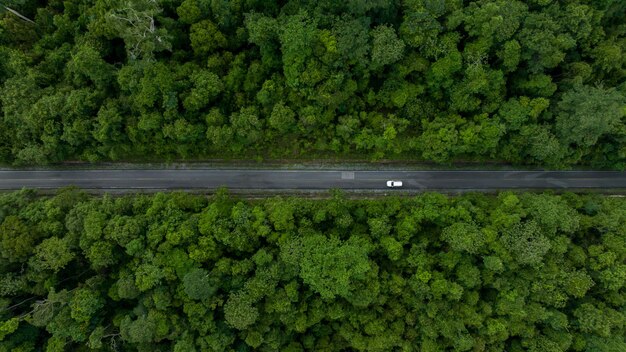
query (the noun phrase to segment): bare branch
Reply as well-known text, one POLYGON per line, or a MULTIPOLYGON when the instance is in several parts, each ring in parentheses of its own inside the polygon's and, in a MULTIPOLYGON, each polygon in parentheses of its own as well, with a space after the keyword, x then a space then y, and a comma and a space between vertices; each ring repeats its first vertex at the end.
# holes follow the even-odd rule
POLYGON ((8 11, 17 16, 23 20, 33 24, 35 24, 36 23, 32 20, 26 17, 15 10, 3 4, 0 4, 0 5, 8 11))

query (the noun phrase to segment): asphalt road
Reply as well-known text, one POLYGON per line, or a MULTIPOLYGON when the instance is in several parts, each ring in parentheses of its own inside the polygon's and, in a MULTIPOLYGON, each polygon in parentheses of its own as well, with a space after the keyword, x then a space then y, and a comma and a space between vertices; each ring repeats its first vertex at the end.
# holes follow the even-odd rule
POLYGON ((301 190, 321 190, 334 188, 371 190, 378 189, 386 189, 386 180, 401 180, 404 184, 403 189, 422 190, 474 190, 570 188, 592 188, 607 189, 626 188, 626 172, 600 171, 347 171, 325 170, 262 170, 190 169, 180 170, 154 169, 124 170, 93 170, 33 171, 0 170, 0 189, 14 189, 29 188, 48 189, 73 185, 88 189, 213 189, 223 186, 234 189, 260 190, 264 189, 301 190))

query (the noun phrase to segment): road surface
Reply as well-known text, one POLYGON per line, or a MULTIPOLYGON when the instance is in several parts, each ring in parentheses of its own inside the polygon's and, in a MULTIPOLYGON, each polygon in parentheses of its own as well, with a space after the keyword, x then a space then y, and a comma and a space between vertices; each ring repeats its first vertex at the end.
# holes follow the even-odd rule
POLYGON ((364 171, 306 170, 202 169, 78 170, 53 171, 0 170, 0 190, 28 188, 49 189, 73 185, 88 189, 118 189, 122 190, 145 189, 213 189, 223 186, 231 189, 254 190, 321 190, 334 188, 371 190, 386 189, 386 180, 403 180, 403 189, 418 190, 476 190, 570 188, 579 189, 586 188, 609 189, 626 188, 626 172, 600 171, 390 171, 364 171))

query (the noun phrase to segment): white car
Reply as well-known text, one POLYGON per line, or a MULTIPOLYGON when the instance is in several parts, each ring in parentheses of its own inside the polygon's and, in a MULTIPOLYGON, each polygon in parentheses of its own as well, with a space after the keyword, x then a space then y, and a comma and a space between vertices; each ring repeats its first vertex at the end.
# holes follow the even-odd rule
POLYGON ((387 181, 387 187, 392 188, 398 188, 403 186, 402 181, 387 181))

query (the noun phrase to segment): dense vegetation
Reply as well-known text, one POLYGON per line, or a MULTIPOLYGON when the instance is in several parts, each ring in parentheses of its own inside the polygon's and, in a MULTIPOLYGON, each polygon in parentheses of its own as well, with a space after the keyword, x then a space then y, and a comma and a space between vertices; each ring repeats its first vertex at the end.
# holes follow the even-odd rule
POLYGON ((40 164, 78 158, 89 161, 152 158, 200 158, 210 156, 246 156, 295 157, 317 155, 364 155, 375 158, 395 156, 440 162, 455 160, 494 160, 555 166, 579 164, 623 168, 626 160, 626 0, 349 0, 230 0, 2 0, 2 4, 35 21, 34 25, 6 9, 0 16, 0 161, 19 164, 40 164))
POLYGON ((210 198, 182 193, 113 197, 90 197, 73 190, 66 190, 53 197, 41 198, 28 191, 0 195, 0 351, 9 351, 201 351, 331 351, 344 350, 395 351, 548 351, 626 352, 626 201, 622 198, 592 196, 502 193, 497 196, 473 194, 452 198, 433 193, 409 199, 349 200, 337 193, 329 200, 277 199, 242 201, 221 192, 210 198))

